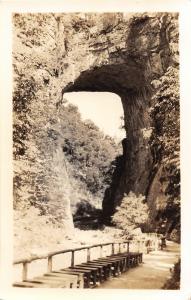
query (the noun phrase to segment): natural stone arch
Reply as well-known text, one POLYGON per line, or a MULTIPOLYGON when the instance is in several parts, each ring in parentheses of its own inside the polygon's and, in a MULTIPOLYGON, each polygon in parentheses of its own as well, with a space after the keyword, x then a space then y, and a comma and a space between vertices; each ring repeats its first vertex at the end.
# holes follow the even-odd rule
POLYGON ((88 56, 87 54, 79 64, 84 67, 78 68, 72 81, 63 88, 63 92, 80 91, 104 91, 113 92, 117 94, 121 97, 124 113, 125 126, 127 137, 123 142, 123 159, 124 165, 117 174, 117 182, 107 191, 103 204, 105 218, 113 214, 123 195, 131 190, 137 194, 142 193, 148 199, 148 203, 151 208, 151 213, 153 221, 157 213, 156 203, 156 199, 160 198, 164 204, 166 200, 165 192, 160 192, 164 189, 159 179, 166 176, 165 171, 158 176, 158 172, 160 166, 156 168, 156 163, 158 164, 155 151, 151 148, 150 137, 152 133, 152 128, 156 126, 155 121, 150 116, 150 111, 154 107, 153 96, 156 92, 161 78, 170 66, 177 68, 178 64, 176 51, 172 50, 172 43, 174 46, 174 38, 171 29, 177 21, 177 15, 169 14, 145 14, 147 15, 137 16, 130 24, 126 32, 117 28, 104 35, 102 33, 97 36, 96 40, 89 40, 88 56), (158 178, 156 186, 155 182, 155 174, 158 178), (92 54, 95 59, 92 65, 92 54))
MULTIPOLYGON (((61 154, 61 145, 59 138, 54 140, 49 135, 52 124, 58 122, 56 118, 59 113, 59 106, 62 102, 63 93, 71 91, 108 91, 116 93, 121 97, 124 110, 125 122, 127 133, 127 139, 123 142, 124 150, 124 167, 119 177, 119 184, 114 194, 112 188, 109 197, 114 203, 106 201, 107 212, 111 213, 120 200, 122 193, 131 190, 137 193, 146 194, 148 202, 153 212, 152 217, 155 218, 157 207, 156 200, 159 194, 165 205, 166 196, 165 191, 166 182, 170 182, 164 170, 165 161, 161 163, 160 141, 153 150, 149 142, 149 136, 152 127, 158 130, 155 116, 151 116, 150 110, 154 108, 157 100, 152 96, 157 94, 160 86, 164 84, 165 76, 173 79, 171 84, 177 80, 178 60, 178 15, 171 13, 155 13, 133 14, 129 18, 128 14, 113 14, 108 23, 108 14, 65 14, 60 13, 56 14, 30 14, 26 16, 15 14, 15 23, 14 42, 16 46, 14 50, 14 66, 16 70, 15 76, 18 83, 24 74, 28 74, 26 84, 32 80, 36 89, 30 103, 26 103, 25 112, 28 118, 23 117, 22 112, 18 114, 18 120, 21 116, 25 121, 32 118, 30 136, 37 154, 41 173, 43 191, 48 202, 53 201, 57 195, 61 202, 66 202, 66 209, 69 215, 69 202, 63 198, 64 189, 62 177, 65 177, 64 166, 64 160, 61 154), (46 162, 51 161, 51 168, 46 162), (56 187, 52 192, 51 185, 56 187), (99 23, 98 19, 104 21, 99 23)), ((34 155, 29 151, 25 153, 26 158, 34 162, 34 155)), ((38 191, 38 182, 33 185, 37 190, 37 198, 42 196, 38 191)), ((160 138, 164 133, 159 131, 155 138, 160 138)), ((25 148, 30 150, 24 139, 25 148)), ((168 193, 173 196, 172 188, 168 193)), ((178 107, 175 113, 178 117, 178 107)), ((33 175, 36 183, 36 174, 33 175)))
POLYGON ((106 218, 113 214, 116 206, 122 198, 124 193, 132 192, 145 194, 149 184, 149 175, 152 163, 152 159, 150 149, 148 145, 148 139, 143 137, 143 132, 151 127, 151 121, 148 114, 148 111, 150 103, 151 91, 145 81, 144 72, 134 66, 130 60, 129 65, 125 64, 117 64, 105 65, 91 70, 83 71, 80 75, 74 82, 63 89, 63 95, 65 92, 92 91, 111 92, 119 95, 123 104, 125 126, 127 138, 123 140, 123 149, 124 165, 118 174, 117 185, 114 181, 110 193, 107 192, 103 203, 103 212, 106 218))

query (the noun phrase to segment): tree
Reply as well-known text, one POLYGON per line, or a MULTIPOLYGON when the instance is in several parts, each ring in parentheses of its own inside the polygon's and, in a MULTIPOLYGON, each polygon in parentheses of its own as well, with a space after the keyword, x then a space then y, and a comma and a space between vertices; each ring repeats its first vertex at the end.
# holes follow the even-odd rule
POLYGON ((120 206, 116 208, 116 211, 112 218, 113 223, 119 227, 119 228, 124 230, 124 233, 129 234, 133 229, 146 223, 146 222, 148 218, 148 207, 146 203, 144 203, 145 199, 145 197, 141 195, 137 196, 132 192, 128 193, 130 194, 124 196, 124 198, 123 198, 120 206))

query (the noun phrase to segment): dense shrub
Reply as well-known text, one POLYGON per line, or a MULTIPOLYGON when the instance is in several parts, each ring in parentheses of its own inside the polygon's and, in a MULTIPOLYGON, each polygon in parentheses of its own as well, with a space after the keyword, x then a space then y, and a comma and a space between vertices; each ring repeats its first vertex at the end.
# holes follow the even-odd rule
POLYGON ((181 261, 179 260, 174 266, 174 267, 171 278, 166 282, 163 288, 164 289, 172 289, 170 290, 180 289, 180 277, 181 265, 181 261))
POLYGON ((129 234, 134 228, 139 227, 145 223, 146 223, 148 216, 148 207, 146 203, 144 203, 145 197, 141 195, 137 196, 132 192, 131 192, 127 195, 125 195, 119 207, 117 207, 116 212, 113 216, 112 219, 113 223, 117 225, 119 228, 124 230, 124 233, 129 234))

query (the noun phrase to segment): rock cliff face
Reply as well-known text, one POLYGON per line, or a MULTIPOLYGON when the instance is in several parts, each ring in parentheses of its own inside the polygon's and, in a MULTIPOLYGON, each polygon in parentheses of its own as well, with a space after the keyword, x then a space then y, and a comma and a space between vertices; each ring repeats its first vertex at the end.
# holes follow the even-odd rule
MULTIPOLYGON (((49 182, 59 184, 60 170, 56 168, 53 176, 46 166, 47 158, 51 160, 52 166, 59 165, 59 150, 61 146, 59 139, 52 146, 52 140, 47 138, 45 132, 54 123, 59 122, 57 117, 64 93, 75 91, 106 91, 118 94, 121 98, 124 111, 126 138, 123 142, 123 152, 122 164, 117 172, 117 180, 106 193, 103 203, 103 213, 106 220, 114 211, 116 206, 119 205, 124 193, 131 191, 146 195, 151 211, 151 220, 166 220, 170 231, 175 228, 178 221, 173 225, 173 216, 163 215, 169 198, 173 207, 173 200, 179 198, 178 140, 179 136, 178 73, 178 15, 173 13, 141 14, 18 14, 14 16, 14 32, 13 55, 15 92, 16 92, 21 78, 26 77, 29 82, 34 81, 33 95, 28 98, 32 100, 24 100, 26 111, 17 110, 15 119, 22 114, 23 120, 28 120, 29 125, 28 135, 33 142, 35 149, 39 153, 35 156, 40 162, 47 199, 51 193, 49 182), (177 155, 173 156, 175 146, 177 155), (170 85, 174 88, 168 91, 170 85), (176 195, 173 194, 176 185, 176 195)), ((17 156, 17 160, 29 159, 27 138, 23 138, 23 146, 26 150, 24 156, 17 156)), ((59 198, 61 194, 58 187, 59 198)))

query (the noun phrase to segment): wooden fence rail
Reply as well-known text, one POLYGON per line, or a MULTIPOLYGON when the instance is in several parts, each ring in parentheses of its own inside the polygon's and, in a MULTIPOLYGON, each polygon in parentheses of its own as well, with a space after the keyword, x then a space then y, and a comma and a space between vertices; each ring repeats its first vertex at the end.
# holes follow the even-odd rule
MULTIPOLYGON (((91 261, 91 249, 100 247, 99 258, 103 257, 103 251, 104 247, 109 246, 111 246, 109 255, 114 255, 115 253, 116 247, 114 246, 118 246, 118 253, 123 253, 124 247, 125 245, 125 252, 128 253, 130 252, 130 244, 135 242, 133 241, 128 240, 126 241, 115 242, 109 243, 104 243, 96 244, 89 246, 84 246, 82 247, 63 250, 51 252, 45 255, 37 255, 30 258, 24 259, 15 260, 13 264, 15 265, 22 264, 22 281, 26 281, 28 278, 28 265, 32 262, 36 260, 45 259, 47 259, 47 271, 52 273, 53 269, 53 257, 60 254, 71 253, 71 261, 70 266, 74 268, 75 262, 75 253, 82 250, 86 250, 86 261, 89 262, 91 261), (122 246, 123 244, 123 248, 122 250, 122 246)), ((146 245, 146 240, 140 240, 136 241, 137 247, 137 251, 140 252, 144 252, 144 248, 146 249, 146 253, 153 249, 153 250, 157 250, 159 238, 160 237, 155 234, 151 234, 147 236, 150 238, 150 243, 147 243, 149 245, 146 245)), ((148 238, 147 241, 148 242, 148 238)))
POLYGON ((46 255, 37 255, 34 257, 23 259, 15 260, 13 264, 16 265, 21 264, 23 265, 22 270, 22 279, 23 281, 27 280, 28 274, 28 264, 36 260, 45 259, 47 259, 47 270, 48 272, 52 272, 53 268, 53 257, 60 254, 71 253, 71 267, 73 267, 75 263, 75 252, 83 250, 87 250, 87 261, 88 263, 91 259, 91 249, 94 248, 100 247, 100 257, 102 257, 103 253, 103 247, 106 246, 111 246, 111 254, 115 254, 115 245, 118 245, 119 249, 119 254, 121 250, 121 244, 126 244, 127 246, 127 252, 129 251, 129 247, 130 241, 122 241, 124 242, 114 243, 109 243, 95 244, 90 246, 86 246, 72 249, 69 249, 51 252, 46 255))

